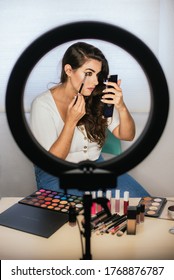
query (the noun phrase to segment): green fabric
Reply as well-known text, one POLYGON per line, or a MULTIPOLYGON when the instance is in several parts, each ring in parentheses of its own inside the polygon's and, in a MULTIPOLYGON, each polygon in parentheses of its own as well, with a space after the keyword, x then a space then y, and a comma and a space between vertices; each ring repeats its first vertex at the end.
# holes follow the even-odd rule
POLYGON ((106 141, 102 149, 102 153, 106 153, 110 154, 117 155, 121 154, 122 150, 121 149, 121 141, 117 138, 108 130, 107 131, 107 136, 106 141))

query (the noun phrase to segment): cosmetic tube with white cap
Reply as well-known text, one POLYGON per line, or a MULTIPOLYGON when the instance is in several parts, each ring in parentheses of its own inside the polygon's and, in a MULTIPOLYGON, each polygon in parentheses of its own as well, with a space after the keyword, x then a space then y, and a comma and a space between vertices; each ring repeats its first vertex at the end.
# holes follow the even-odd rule
POLYGON ((120 190, 116 190, 115 193, 115 212, 118 213, 120 212, 120 190))
MULTIPOLYGON (((103 191, 99 190, 97 193, 97 197, 103 197, 103 191)), ((102 207, 99 203, 97 206, 97 210, 99 213, 102 209, 102 207)))
POLYGON ((107 190, 106 193, 106 197, 109 201, 108 200, 107 205, 109 209, 110 211, 111 209, 111 197, 112 193, 111 190, 107 190))
MULTIPOLYGON (((92 216, 96 214, 97 209, 96 208, 96 202, 92 201, 91 212, 91 214, 92 216)), ((92 193, 92 199, 95 199, 96 197, 96 193, 94 190, 92 193)))
POLYGON ((129 205, 129 193, 130 192, 126 191, 124 193, 124 214, 127 214, 127 209, 129 205))

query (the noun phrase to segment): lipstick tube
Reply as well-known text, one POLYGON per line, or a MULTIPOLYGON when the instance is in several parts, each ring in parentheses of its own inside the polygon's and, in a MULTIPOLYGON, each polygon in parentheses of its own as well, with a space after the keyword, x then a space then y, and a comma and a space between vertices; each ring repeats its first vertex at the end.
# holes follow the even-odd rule
POLYGON ((111 190, 107 190, 106 193, 106 197, 109 201, 108 200, 107 205, 109 209, 110 211, 111 209, 111 190))
POLYGON ((129 205, 129 193, 130 192, 126 191, 124 193, 124 205, 123 206, 124 210, 124 214, 127 214, 127 209, 129 205))
MULTIPOLYGON (((96 206, 96 202, 92 202, 91 210, 91 214, 93 217, 96 213, 96 209, 97 211, 96 206)), ((96 197, 96 193, 94 190, 92 193, 92 199, 95 199, 96 197)))
MULTIPOLYGON (((97 193, 97 197, 103 197, 103 191, 99 190, 97 193)), ((102 209, 102 207, 99 203, 97 206, 97 210, 99 213, 102 209)))
POLYGON ((115 193, 115 212, 118 213, 120 212, 120 190, 116 190, 115 193))

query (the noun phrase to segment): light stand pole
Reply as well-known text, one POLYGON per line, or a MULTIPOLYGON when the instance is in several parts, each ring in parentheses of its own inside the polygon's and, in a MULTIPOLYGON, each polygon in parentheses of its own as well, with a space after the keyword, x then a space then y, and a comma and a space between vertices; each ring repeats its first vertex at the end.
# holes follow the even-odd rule
POLYGON ((84 214, 84 220, 85 220, 84 224, 84 228, 85 246, 85 252, 83 255, 83 260, 90 260, 92 259, 91 250, 91 245, 90 241, 91 237, 91 207, 93 202, 95 202, 99 204, 101 204, 109 218, 110 215, 111 217, 111 213, 107 205, 108 199, 104 198, 101 197, 96 199, 92 199, 92 195, 90 194, 84 194, 83 198, 84 214))

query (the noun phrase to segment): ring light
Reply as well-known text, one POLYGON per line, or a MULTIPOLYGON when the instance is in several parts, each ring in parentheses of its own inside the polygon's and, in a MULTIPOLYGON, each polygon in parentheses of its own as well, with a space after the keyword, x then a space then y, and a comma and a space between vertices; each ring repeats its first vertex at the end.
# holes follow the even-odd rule
MULTIPOLYGON (((158 141, 164 129, 167 120, 169 104, 169 94, 166 79, 162 69, 157 59, 148 47, 138 38, 129 32, 119 27, 101 22, 89 21, 85 21, 67 24, 56 28, 44 34, 34 41, 21 55, 15 65, 11 73, 8 83, 6 94, 6 109, 8 122, 12 133, 17 143, 26 156, 35 164, 39 166, 46 171, 56 176, 60 176, 73 173, 75 170, 75 175, 82 175, 87 174, 88 179, 91 178, 88 182, 88 186, 94 182, 95 172, 99 174, 100 182, 97 183, 99 187, 103 176, 107 175, 108 171, 113 172, 115 177, 135 167, 139 163, 150 153, 158 141), (36 63, 48 52, 59 45, 71 41, 81 39, 99 39, 110 42, 122 48, 135 58, 144 71, 150 86, 151 94, 151 109, 147 123, 141 135, 131 147, 120 155, 115 158, 99 163, 88 161, 84 161, 77 164, 62 160, 49 153, 40 146, 33 136, 26 122, 23 104, 23 96, 26 82, 29 75, 36 63)), ((75 182, 79 181, 79 177, 75 182)))

